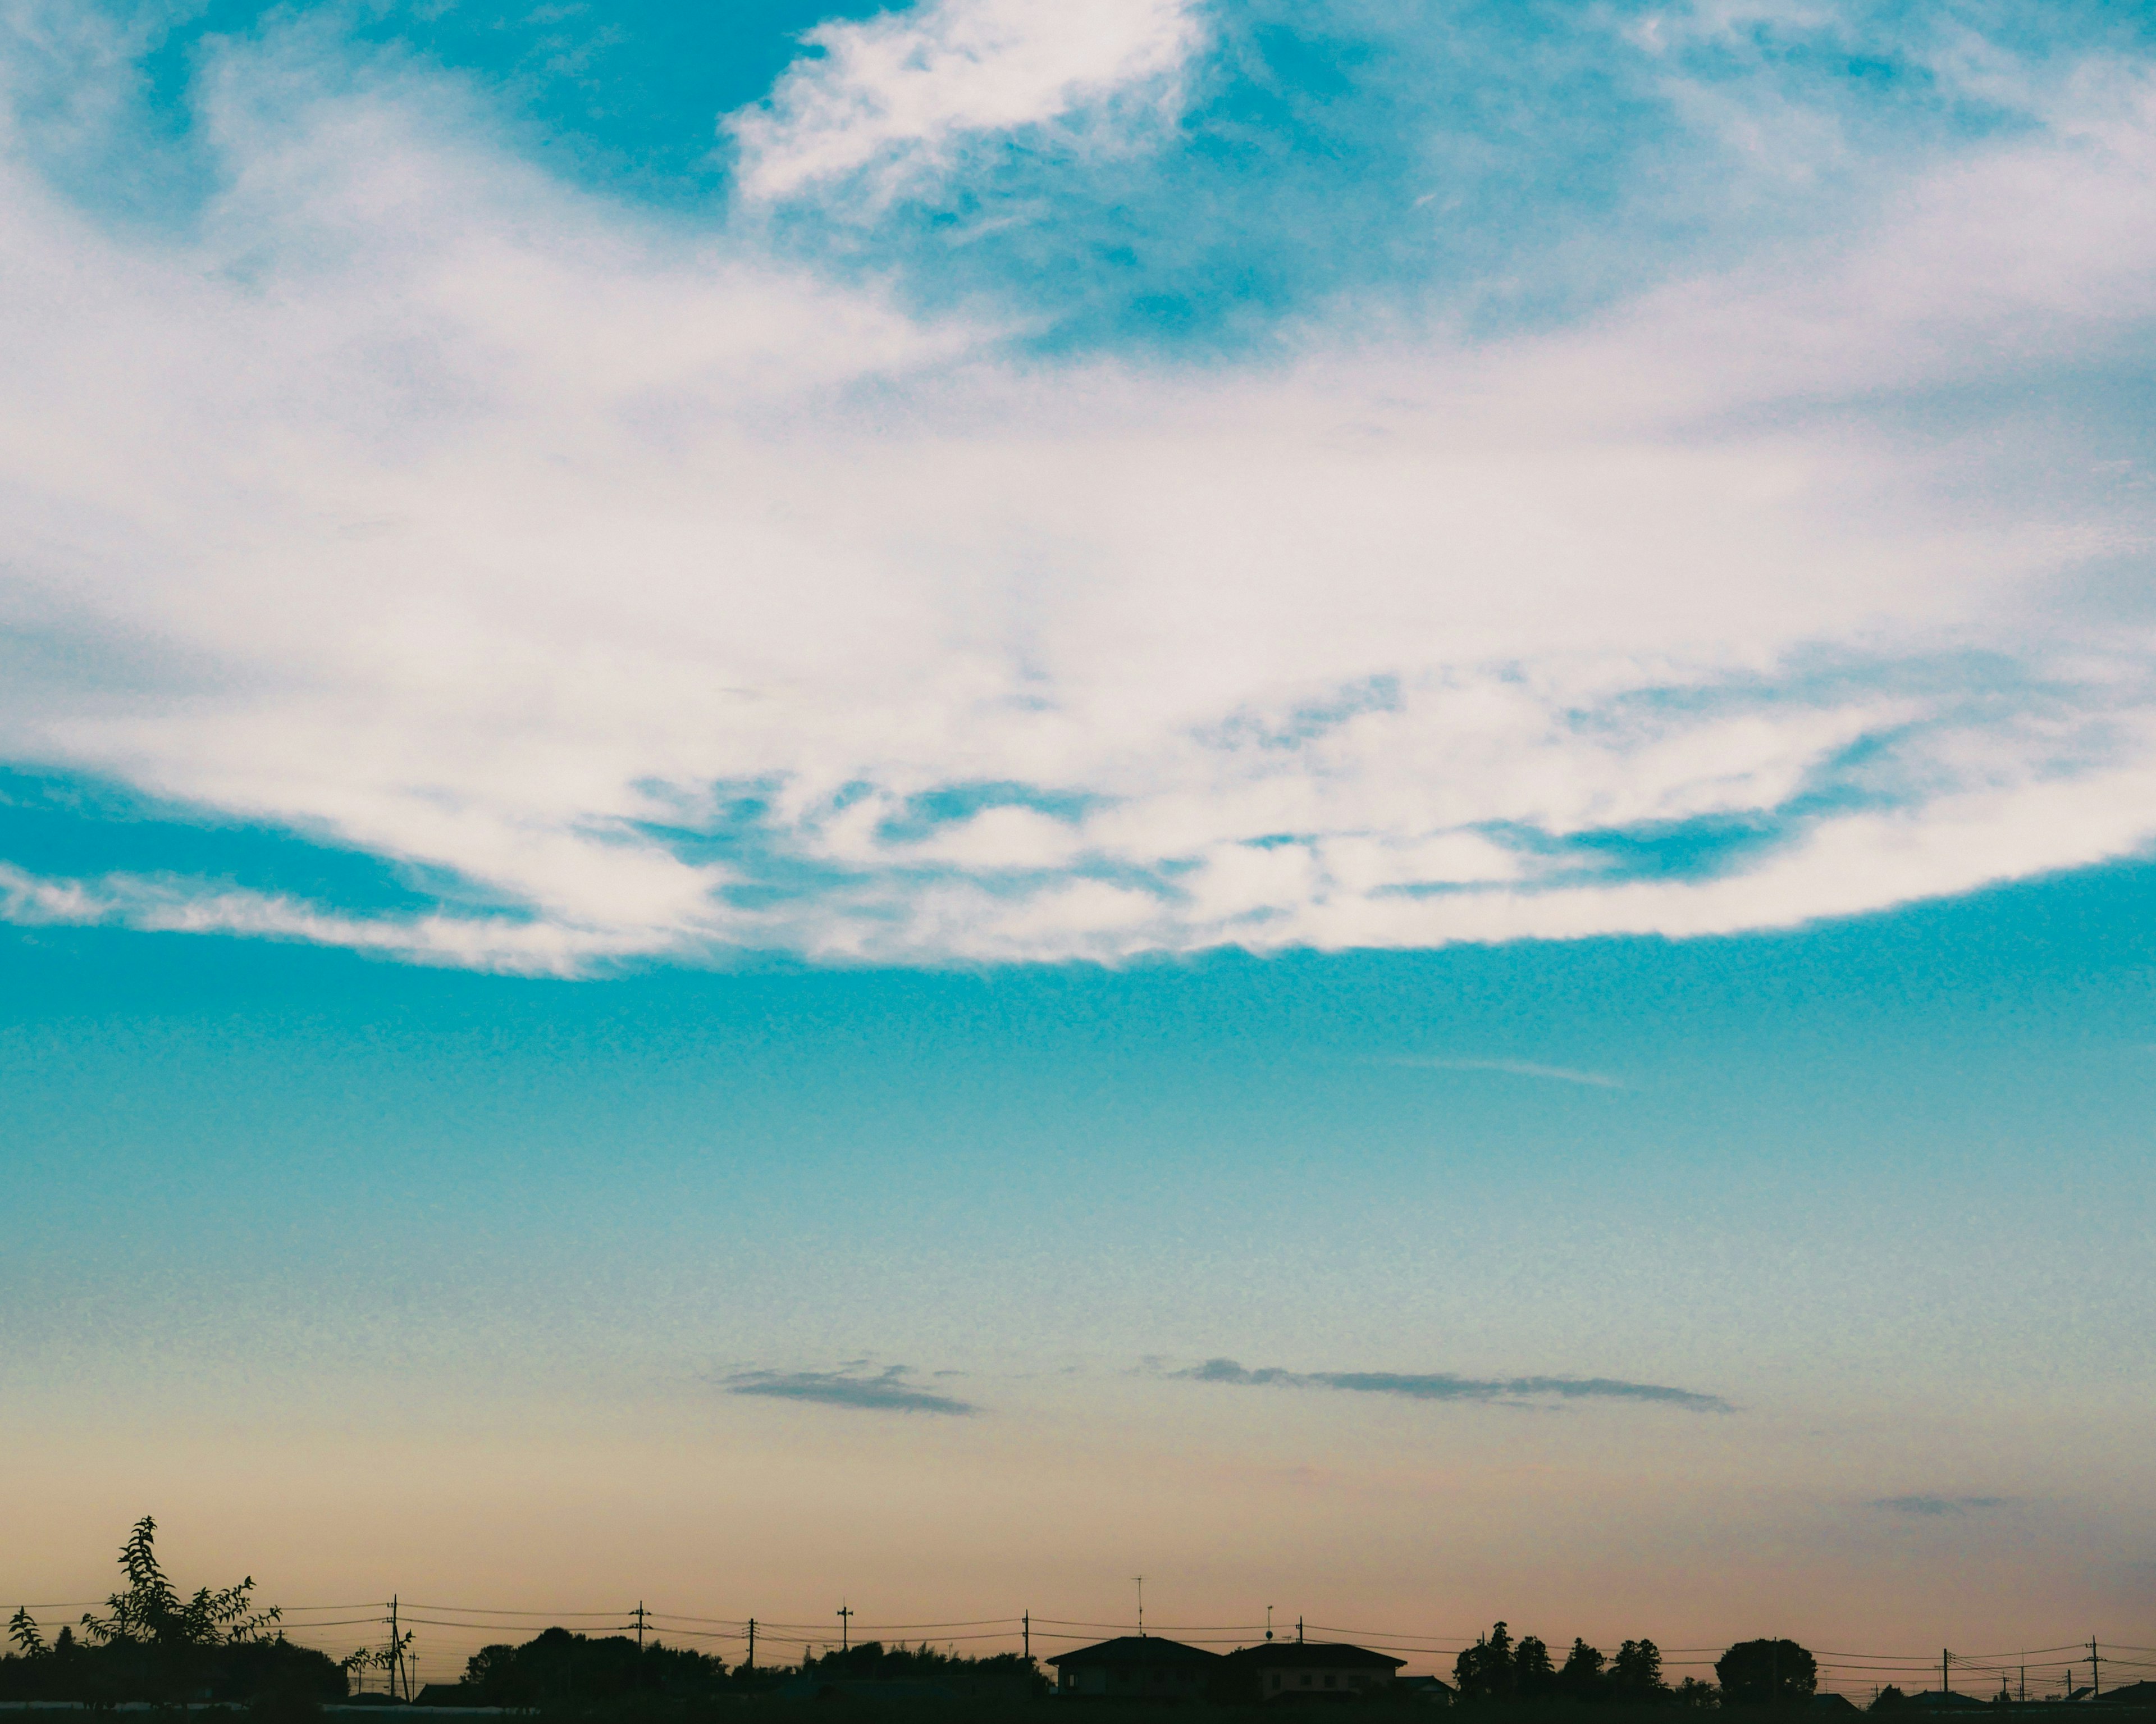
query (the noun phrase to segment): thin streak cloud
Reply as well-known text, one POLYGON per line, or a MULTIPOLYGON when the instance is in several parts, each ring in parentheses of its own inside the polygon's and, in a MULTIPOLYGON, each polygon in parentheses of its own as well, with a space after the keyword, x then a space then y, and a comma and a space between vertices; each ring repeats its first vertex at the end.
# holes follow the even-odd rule
POLYGON ((1956 1516, 1971 1512, 2006 1506, 2011 1500, 2005 1497, 1982 1495, 1947 1495, 1917 1494, 1874 1500, 1869 1506, 1892 1512, 1933 1518, 1956 1516))
POLYGON ((909 1368, 896 1365, 872 1376, 846 1369, 836 1371, 781 1371, 758 1370, 732 1373, 723 1380, 726 1392, 732 1395, 771 1398, 873 1412, 970 1416, 982 1410, 971 1402, 909 1384, 909 1368))
POLYGON ((1729 1413, 1735 1409, 1724 1397, 1668 1386, 1614 1379, 1536 1376, 1505 1378, 1468 1378, 1449 1373, 1408 1373, 1355 1371, 1296 1372, 1278 1367, 1248 1368, 1224 1356, 1168 1375, 1183 1380, 1248 1387, 1322 1387, 1354 1392, 1383 1394, 1415 1400, 1516 1402, 1554 1400, 1610 1399, 1666 1405, 1698 1412, 1729 1413))
POLYGON ((1419 1069, 1464 1072, 1487 1072, 1557 1082, 1581 1086, 1621 1091, 1633 1088, 1627 1082, 1610 1075, 1579 1069, 1516 1060, 1404 1056, 1388 1060, 1385 1063, 1419 1069))

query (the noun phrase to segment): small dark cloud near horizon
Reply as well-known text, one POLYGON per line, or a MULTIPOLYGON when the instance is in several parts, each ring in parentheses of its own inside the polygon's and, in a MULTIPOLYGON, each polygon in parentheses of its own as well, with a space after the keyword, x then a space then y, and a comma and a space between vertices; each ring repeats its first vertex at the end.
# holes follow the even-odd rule
POLYGON ((1873 1500, 1868 1506, 1893 1512, 1933 1517, 1942 1517, 2006 1506, 2013 1500, 2007 1497, 1974 1495, 1943 1495, 1917 1494, 1873 1500))
POLYGON ((1244 1386, 1317 1387, 1355 1392, 1388 1394, 1411 1399, 1440 1401, 1515 1402, 1547 1398, 1565 1399, 1606 1398, 1675 1406, 1691 1411, 1729 1413, 1736 1409, 1723 1397, 1666 1386, 1604 1378, 1526 1377, 1497 1379, 1468 1378, 1449 1373, 1403 1373, 1357 1371, 1294 1372, 1278 1367, 1248 1369, 1232 1359, 1214 1358, 1200 1366, 1168 1374, 1185 1380, 1244 1386))
MULTIPOLYGON (((721 1380, 727 1394, 767 1397, 870 1411, 931 1413, 948 1416, 972 1416, 982 1410, 973 1403, 909 1383, 910 1367, 895 1365, 871 1375, 855 1365, 829 1371, 783 1371, 754 1370, 733 1372, 721 1380)), ((937 1377, 959 1374, 939 1371, 937 1377)))

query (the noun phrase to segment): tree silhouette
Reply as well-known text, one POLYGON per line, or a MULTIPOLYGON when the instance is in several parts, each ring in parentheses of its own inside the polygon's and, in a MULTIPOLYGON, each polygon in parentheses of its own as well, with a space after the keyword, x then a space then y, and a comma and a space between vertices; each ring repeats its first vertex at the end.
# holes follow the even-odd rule
POLYGON ((80 1620, 85 1637, 94 1647, 126 1643, 164 1649, 208 1647, 239 1644, 256 1639, 280 1619, 281 1609, 253 1610, 253 1577, 220 1590, 203 1587, 183 1601, 163 1571, 155 1552, 156 1522, 147 1516, 136 1523, 121 1549, 120 1561, 129 1582, 126 1591, 107 1598, 108 1615, 101 1619, 85 1613, 80 1620))
POLYGON ((134 1698, 172 1702, 218 1691, 258 1692, 269 1685, 281 1691, 341 1696, 343 1685, 329 1659, 270 1634, 281 1613, 255 1607, 252 1577, 231 1586, 182 1594, 163 1570, 156 1549, 157 1522, 146 1516, 133 1526, 118 1556, 126 1587, 109 1597, 104 1614, 84 1614, 80 1643, 64 1629, 49 1656, 37 1662, 49 1667, 44 1683, 59 1698, 64 1693, 101 1705, 134 1698))
POLYGON ((1573 1698, 1587 1699, 1594 1697, 1603 1687, 1604 1658, 1599 1649, 1576 1638, 1555 1680, 1558 1690, 1573 1698))
POLYGON ((1455 1662, 1455 1685, 1462 1696, 1485 1697, 1507 1696, 1515 1691, 1514 1648, 1506 1622, 1496 1622, 1490 1634, 1461 1652, 1455 1662))
POLYGON ((557 1626, 549 1628, 523 1644, 490 1644, 469 1657, 462 1685, 479 1703, 519 1707, 586 1703, 639 1692, 707 1688, 726 1675, 726 1664, 716 1656, 653 1642, 642 1648, 625 1635, 592 1638, 557 1626))
POLYGON ((21 1655, 26 1658, 38 1658, 45 1655, 48 1650, 35 1620, 29 1616, 26 1606, 19 1606, 8 1624, 8 1634, 21 1655))
POLYGON ((1609 1669, 1609 1685, 1617 1697, 1629 1701, 1650 1701, 1660 1698, 1667 1691, 1662 1680, 1661 1655, 1656 1644, 1650 1639, 1624 1641, 1609 1669))
POLYGON ((1754 1639, 1731 1646, 1715 1665, 1725 1705, 1799 1705, 1808 1701, 1816 1689, 1816 1663, 1812 1655, 1796 1643, 1785 1639, 1754 1639))

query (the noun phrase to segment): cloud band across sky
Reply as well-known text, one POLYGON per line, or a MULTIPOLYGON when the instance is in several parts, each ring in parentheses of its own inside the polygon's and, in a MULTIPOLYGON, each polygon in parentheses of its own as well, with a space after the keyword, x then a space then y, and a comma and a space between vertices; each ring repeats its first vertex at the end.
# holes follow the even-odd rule
POLYGON ((1317 1387, 1424 1401, 1520 1402, 1608 1399, 1665 1405, 1697 1412, 1728 1413, 1734 1409, 1723 1397, 1671 1387, 1616 1379, 1547 1377, 1471 1378, 1451 1374, 1357 1371, 1296 1372, 1276 1367, 1246 1368, 1230 1358, 1216 1358, 1173 1375, 1191 1381, 1245 1387, 1317 1387))
MULTIPOLYGON (((219 867, 100 864, 95 831, 49 868, 1 851, 0 912, 16 920, 218 929, 478 966, 559 970, 754 946, 834 960, 939 963, 1739 930, 1853 913, 2138 852, 2156 835, 2156 645, 2143 602, 2156 523, 2138 409, 2097 380, 2156 337, 2156 83, 2123 49, 2061 51, 1983 88, 2016 122, 1866 155, 1838 217, 1666 256, 1661 277, 1563 316, 1476 321, 1458 282, 1346 284, 1227 352, 1146 340, 1041 341, 1040 270, 950 294, 959 253, 923 274, 924 198, 988 200, 1053 251, 1100 176, 1177 172, 1173 125, 1238 64, 1180 5, 1102 0, 1083 39, 1042 7, 940 3, 834 27, 729 131, 740 153, 730 213, 703 224, 564 186, 521 157, 471 90, 310 26, 207 47, 191 110, 212 197, 168 224, 116 222, 64 191, 34 125, 33 56, 11 62, 0 296, 17 337, 0 380, 11 675, 0 697, 0 754, 240 834, 219 867), (255 868, 249 831, 376 859, 416 904, 333 896, 255 868), (850 251, 789 239, 800 208, 843 182, 850 251)), ((1694 76, 1668 33, 1611 39, 1656 89, 1694 76)), ((1916 40, 1892 46, 1933 79, 1976 75, 1916 40)), ((124 40, 71 75, 126 81, 124 40)), ((1774 105, 1741 78, 1716 100, 1774 105)))

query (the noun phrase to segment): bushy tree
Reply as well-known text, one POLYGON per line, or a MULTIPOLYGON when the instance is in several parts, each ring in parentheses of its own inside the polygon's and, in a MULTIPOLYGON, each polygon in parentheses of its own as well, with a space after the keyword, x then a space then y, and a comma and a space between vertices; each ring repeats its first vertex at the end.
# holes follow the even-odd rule
POLYGON ((189 1649, 240 1644, 259 1637, 280 1620, 280 1609, 254 1610, 252 1598, 254 1583, 251 1577, 222 1590, 203 1587, 184 1600, 165 1574, 155 1552, 156 1521, 146 1516, 136 1524, 121 1550, 120 1562, 129 1583, 126 1592, 109 1596, 105 1618, 85 1613, 80 1620, 85 1639, 92 1645, 133 1644, 168 1649, 189 1649))
POLYGON ((983 1680, 1031 1688, 1040 1675, 1038 1665, 1021 1654, 1003 1653, 977 1658, 938 1649, 924 1640, 918 1648, 910 1648, 902 1642, 891 1647, 872 1639, 844 1649, 804 1658, 803 1670, 833 1680, 926 1681, 974 1683, 983 1680))
POLYGON ((634 1694, 685 1690, 711 1685, 725 1675, 726 1665, 718 1657, 654 1641, 641 1648, 628 1636, 590 1637, 557 1626, 517 1647, 501 1643, 484 1647, 468 1659, 464 1684, 477 1703, 514 1706, 578 1703, 634 1694))
POLYGON ((1812 1655, 1793 1640, 1762 1639, 1732 1644, 1715 1665, 1725 1706, 1804 1704, 1816 1691, 1816 1663, 1812 1655))
POLYGON ((219 1699, 247 1699, 273 1691, 314 1700, 341 1696, 345 1686, 335 1665, 321 1654, 292 1645, 275 1630, 281 1613, 254 1605, 251 1576, 234 1586, 182 1593, 164 1572, 156 1550, 157 1522, 146 1516, 132 1528, 119 1554, 126 1588, 109 1597, 104 1614, 85 1614, 80 1635, 63 1626, 49 1648, 26 1609, 18 1608, 8 1628, 18 1653, 4 1661, 0 1686, 10 1697, 111 1702, 140 1700, 173 1701, 205 1695, 219 1699))

